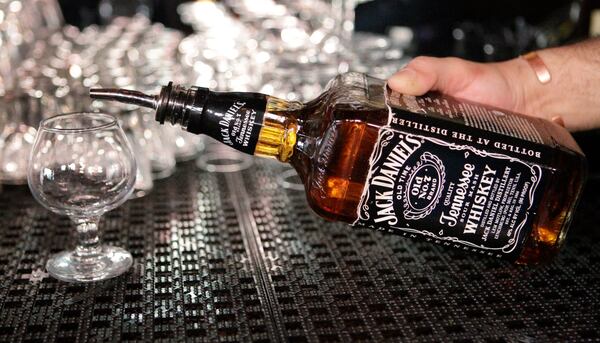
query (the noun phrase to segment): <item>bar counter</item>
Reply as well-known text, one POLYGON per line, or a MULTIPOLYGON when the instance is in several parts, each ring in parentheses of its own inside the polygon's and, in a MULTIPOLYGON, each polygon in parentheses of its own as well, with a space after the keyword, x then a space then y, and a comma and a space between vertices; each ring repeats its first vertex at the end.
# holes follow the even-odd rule
POLYGON ((468 254, 427 243, 323 221, 309 210, 304 193, 281 182, 287 166, 256 159, 249 168, 238 172, 212 173, 200 170, 191 162, 179 166, 174 176, 156 183, 151 195, 130 201, 104 216, 100 227, 104 242, 126 248, 134 256, 134 265, 126 275, 105 282, 72 284, 57 281, 46 274, 44 264, 50 255, 73 245, 74 228, 67 218, 56 216, 36 203, 26 187, 5 187, 0 196, 0 341, 29 342, 165 341, 231 342, 442 341, 462 342, 481 341, 499 342, 600 341, 600 180, 592 178, 588 182, 565 248, 551 264, 541 267, 515 266, 505 261, 468 254))

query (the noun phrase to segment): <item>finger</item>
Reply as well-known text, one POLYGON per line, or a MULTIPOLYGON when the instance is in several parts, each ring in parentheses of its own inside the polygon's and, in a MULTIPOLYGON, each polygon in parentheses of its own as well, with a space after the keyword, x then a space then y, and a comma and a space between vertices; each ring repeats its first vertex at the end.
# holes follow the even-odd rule
POLYGON ((393 89, 399 92, 411 95, 421 95, 431 90, 435 90, 449 94, 454 94, 458 93, 467 87, 470 82, 475 79, 480 71, 479 64, 455 58, 438 58, 421 56, 414 59, 404 68, 392 76, 388 81, 388 85, 393 89))

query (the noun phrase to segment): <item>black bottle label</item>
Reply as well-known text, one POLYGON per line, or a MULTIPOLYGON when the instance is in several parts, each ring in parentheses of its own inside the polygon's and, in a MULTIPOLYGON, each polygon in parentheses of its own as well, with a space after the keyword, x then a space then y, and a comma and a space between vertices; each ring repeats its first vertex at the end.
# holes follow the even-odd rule
POLYGON ((524 241, 529 235, 539 203, 539 193, 544 185, 544 172, 539 163, 547 153, 544 143, 545 137, 537 131, 537 124, 512 113, 500 113, 492 108, 480 107, 448 97, 432 94, 422 97, 407 97, 391 92, 385 98, 389 111, 388 125, 380 129, 377 144, 371 157, 369 172, 354 225, 383 230, 487 255, 515 260, 520 255, 524 241), (507 143, 513 150, 502 149, 507 143))
POLYGON ((231 92, 221 93, 211 93, 201 115, 195 116, 191 116, 187 128, 188 131, 194 133, 204 133, 229 146, 239 151, 249 154, 253 154, 257 143, 262 125, 267 102, 266 96, 258 93, 235 93, 231 92))
POLYGON ((401 132, 389 127, 380 130, 378 144, 372 157, 368 180, 358 212, 358 218, 354 225, 379 229, 415 237, 422 237, 429 241, 495 256, 516 259, 520 253, 522 244, 528 233, 536 208, 536 191, 542 180, 542 170, 539 166, 526 163, 503 154, 486 152, 467 145, 459 145, 434 138, 401 132))

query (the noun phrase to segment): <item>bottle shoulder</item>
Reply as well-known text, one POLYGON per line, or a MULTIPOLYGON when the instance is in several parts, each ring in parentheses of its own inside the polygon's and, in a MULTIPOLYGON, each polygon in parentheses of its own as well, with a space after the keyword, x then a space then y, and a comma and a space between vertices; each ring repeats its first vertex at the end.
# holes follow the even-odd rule
POLYGON ((330 82, 327 88, 328 101, 331 105, 339 107, 353 107, 357 109, 380 109, 386 107, 385 98, 385 81, 383 80, 371 77, 365 74, 354 72, 349 72, 340 75, 330 82))

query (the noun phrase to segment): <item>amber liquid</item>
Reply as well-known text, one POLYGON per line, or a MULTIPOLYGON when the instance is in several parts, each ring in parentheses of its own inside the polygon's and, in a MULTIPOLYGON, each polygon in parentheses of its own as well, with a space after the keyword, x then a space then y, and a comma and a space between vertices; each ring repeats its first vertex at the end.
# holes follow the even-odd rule
POLYGON ((351 109, 345 106, 339 106, 328 111, 324 117, 328 120, 320 125, 319 144, 308 164, 309 169, 305 179, 309 204, 320 215, 328 220, 341 221, 352 223, 356 220, 358 208, 368 176, 371 156, 376 144, 380 128, 387 123, 387 110, 367 108, 361 109, 351 109))
POLYGON ((564 243, 568 228, 571 221, 577 200, 582 190, 586 175, 587 168, 582 157, 565 151, 557 151, 556 156, 550 167, 556 170, 551 176, 543 193, 537 213, 537 217, 531 232, 525 244, 523 251, 516 263, 531 264, 536 264, 548 262, 557 254, 564 243))
POLYGON ((347 121, 340 121, 332 124, 329 134, 331 138, 331 143, 321 149, 324 153, 323 163, 319 164, 312 179, 308 191, 308 199, 314 209, 325 218, 332 220, 339 220, 351 223, 357 219, 357 211, 369 172, 369 161, 378 137, 378 128, 361 122, 347 121))

